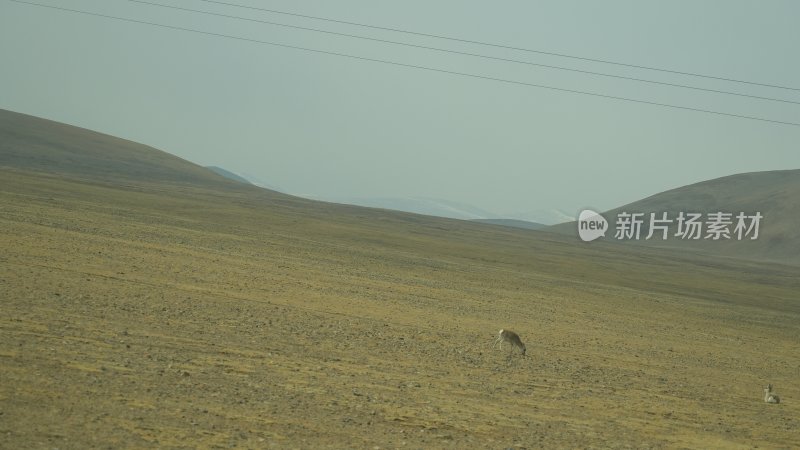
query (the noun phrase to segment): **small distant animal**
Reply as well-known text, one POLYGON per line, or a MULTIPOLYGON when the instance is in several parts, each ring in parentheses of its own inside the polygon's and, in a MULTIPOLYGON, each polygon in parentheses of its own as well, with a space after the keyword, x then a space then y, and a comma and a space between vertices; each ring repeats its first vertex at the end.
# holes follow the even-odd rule
POLYGON ((767 403, 777 404, 780 403, 780 399, 778 395, 776 393, 772 392, 772 384, 769 384, 764 390, 765 395, 764 396, 764 401, 767 403))
POLYGON ((511 346, 511 351, 515 347, 519 348, 523 357, 526 353, 526 346, 521 340, 518 334, 512 331, 508 330, 500 329, 497 338, 494 342, 493 347, 496 347, 499 343, 501 351, 503 342, 508 342, 511 346))

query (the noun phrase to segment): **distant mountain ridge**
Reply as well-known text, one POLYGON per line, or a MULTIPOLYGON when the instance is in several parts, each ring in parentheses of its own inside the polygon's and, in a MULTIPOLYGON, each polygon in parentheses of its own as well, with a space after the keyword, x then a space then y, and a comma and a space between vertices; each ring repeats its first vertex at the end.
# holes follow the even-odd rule
POLYGON ((495 225, 506 226, 516 228, 526 229, 533 230, 538 230, 543 229, 548 226, 543 224, 538 223, 514 219, 475 219, 472 221, 476 222, 495 225))
POLYGON ((247 173, 239 173, 228 170, 218 166, 206 166, 206 168, 228 179, 274 191, 282 193, 287 193, 282 189, 266 183, 262 180, 255 176, 247 173))
POLYGON ((263 188, 282 193, 293 195, 288 192, 284 189, 278 186, 273 185, 265 181, 259 177, 248 172, 236 172, 235 174, 247 180, 251 184, 263 188))
POLYGON ((543 227, 573 220, 573 216, 557 209, 541 209, 524 212, 510 213, 498 213, 491 211, 462 202, 428 197, 359 197, 327 196, 296 194, 301 197, 315 200, 400 211, 433 216, 498 224, 520 228, 533 229, 537 226, 543 227), (495 221, 505 221, 505 223, 499 223, 495 221))
POLYGON ((505 213, 500 216, 510 219, 520 220, 530 222, 539 223, 545 225, 553 225, 573 221, 575 217, 574 213, 569 213, 559 209, 550 208, 552 209, 539 209, 526 211, 505 213))
POLYGON ((343 197, 331 196, 299 195, 303 197, 316 200, 376 208, 400 211, 439 217, 467 220, 494 218, 498 218, 497 215, 477 207, 464 203, 441 199, 421 197, 343 197))
POLYGON ((253 184, 247 179, 234 173, 220 167, 214 166, 206 166, 206 168, 222 176, 231 180, 236 181, 247 184, 253 184))

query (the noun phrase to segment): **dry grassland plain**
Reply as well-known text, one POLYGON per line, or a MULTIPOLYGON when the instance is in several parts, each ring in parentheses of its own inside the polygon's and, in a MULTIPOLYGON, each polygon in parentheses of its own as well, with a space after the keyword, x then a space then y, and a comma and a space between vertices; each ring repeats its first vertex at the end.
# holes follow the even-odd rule
POLYGON ((576 243, 574 238, 554 234, 307 201, 231 184, 229 188, 91 180, 2 168, 0 180, 0 448, 174 448, 800 448, 800 281, 798 268, 651 249, 576 243), (516 330, 527 345, 527 357, 491 348, 499 328, 516 330), (778 405, 764 404, 762 386, 772 382, 783 401, 778 405))

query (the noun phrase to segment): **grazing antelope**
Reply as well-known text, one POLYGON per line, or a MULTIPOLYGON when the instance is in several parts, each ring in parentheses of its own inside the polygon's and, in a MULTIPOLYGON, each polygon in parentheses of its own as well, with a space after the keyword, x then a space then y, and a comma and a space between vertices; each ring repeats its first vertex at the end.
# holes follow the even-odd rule
POLYGON ((765 392, 764 401, 767 403, 771 403, 776 404, 780 403, 780 399, 778 395, 772 392, 772 385, 770 384, 769 383, 768 387, 764 388, 764 394, 765 392))
POLYGON ((498 343, 502 351, 502 342, 508 342, 511 346, 511 351, 515 347, 519 348, 523 356, 526 354, 526 346, 522 342, 520 338, 515 332, 508 330, 501 329, 498 334, 498 336, 494 343, 493 347, 496 347, 498 343))

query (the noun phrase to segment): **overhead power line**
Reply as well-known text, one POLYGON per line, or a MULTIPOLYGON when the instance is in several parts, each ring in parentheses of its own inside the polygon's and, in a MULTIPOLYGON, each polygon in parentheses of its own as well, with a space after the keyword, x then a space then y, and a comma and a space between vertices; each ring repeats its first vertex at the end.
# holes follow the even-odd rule
POLYGON ((12 2, 73 13, 169 29, 266 45, 352 59, 446 74, 505 83, 584 95, 669 108, 765 122, 800 127, 800 123, 776 120, 767 118, 730 113, 629 98, 544 85, 449 70, 403 63, 315 49, 248 38, 170 25, 79 10, 66 8, 20 0, 7 0, 12 2))
POLYGON ((407 30, 403 29, 371 25, 367 24, 296 13, 214 0, 195 0, 208 3, 291 16, 374 29, 401 33, 426 37, 491 47, 560 57, 633 68, 704 78, 787 90, 800 91, 800 88, 742 80, 683 71, 613 61, 566 54, 541 50, 537 50, 513 46, 466 39, 407 30))
POLYGON ((766 97, 734 92, 652 80, 603 73, 538 63, 453 50, 407 43, 396 41, 306 27, 256 19, 193 9, 141 0, 126 0, 130 2, 201 14, 225 18, 252 22, 288 28, 327 34, 396 45, 447 53, 533 66, 605 77, 680 88, 756 99, 770 101, 796 104, 800 105, 800 101, 795 101, 770 97, 766 97))

